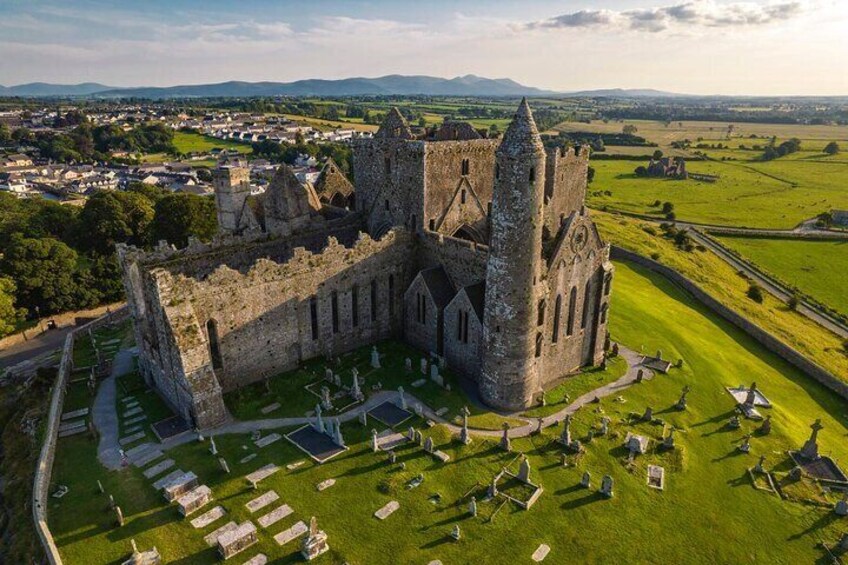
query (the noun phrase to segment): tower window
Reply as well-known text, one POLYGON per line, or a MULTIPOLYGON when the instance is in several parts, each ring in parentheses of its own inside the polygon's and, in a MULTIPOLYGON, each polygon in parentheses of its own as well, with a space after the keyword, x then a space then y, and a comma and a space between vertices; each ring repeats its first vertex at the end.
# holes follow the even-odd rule
POLYGON ((429 230, 431 231, 435 231, 435 219, 430 219, 429 222, 429 230))
POLYGON ((497 181, 500 177, 500 169, 499 164, 496 164, 495 169, 495 178, 497 181))
POLYGON ((541 357, 543 341, 543 337, 541 333, 537 333, 536 338, 535 353, 535 357, 541 357))
POLYGON ((390 211, 390 204, 388 199, 386 199, 384 203, 384 207, 386 212, 390 211))
POLYGON ((463 159, 461 165, 461 174, 464 176, 469 174, 469 160, 467 159, 463 159))
POLYGON ((311 336, 312 340, 318 340, 318 323, 317 306, 317 302, 316 297, 310 297, 310 318, 311 336))
POLYGON ((535 181, 535 167, 531 167, 529 173, 529 180, 531 183, 535 181))
POLYGON ((339 332, 339 323, 338 300, 338 295, 336 291, 333 291, 331 298, 332 322, 332 329, 334 334, 339 332))
POLYGON ((388 278, 388 299, 389 314, 390 318, 394 316, 395 305, 394 302, 395 293, 394 288, 394 277, 391 273, 388 278))
POLYGON ((559 329, 561 313, 561 307, 562 299, 561 295, 558 295, 555 302, 555 308, 553 324, 552 335, 552 343, 557 343, 559 335, 559 329))
POLYGON ((222 357, 220 349, 219 338, 217 330, 217 323, 211 319, 207 321, 206 327, 208 338, 211 362, 212 362, 213 369, 223 369, 223 364, 222 357))
POLYGON ((384 171, 386 175, 392 174, 391 173, 391 159, 387 156, 384 160, 384 171))
POLYGON ((575 318, 576 301, 577 295, 577 291, 576 287, 572 287, 569 298, 569 306, 567 326, 567 335, 570 336, 573 334, 575 318))
POLYGON ((466 203, 466 191, 467 190, 463 189, 461 191, 461 203, 464 204, 466 203))
POLYGON ((541 327, 544 323, 545 317, 545 301, 544 299, 538 302, 537 325, 541 327))
POLYGON ((377 322, 377 281, 372 279, 370 286, 370 313, 372 322, 377 322))
POLYGON ((586 284, 584 292, 584 297, 582 314, 581 319, 581 328, 585 328, 587 324, 590 313, 591 301, 591 279, 586 284))

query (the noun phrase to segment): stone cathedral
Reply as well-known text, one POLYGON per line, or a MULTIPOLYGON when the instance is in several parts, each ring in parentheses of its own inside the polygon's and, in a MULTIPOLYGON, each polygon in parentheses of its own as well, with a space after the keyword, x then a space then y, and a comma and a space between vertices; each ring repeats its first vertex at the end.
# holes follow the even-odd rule
POLYGON ((529 106, 523 100, 502 139, 489 139, 464 122, 447 122, 436 130, 416 137, 398 110, 391 110, 373 138, 354 141, 353 185, 330 160, 315 185, 300 182, 286 165, 280 167, 264 195, 251 194, 247 169, 220 166, 213 178, 220 234, 209 244, 193 240, 182 250, 163 243, 151 252, 121 245, 118 250, 139 350, 139 369, 149 384, 187 421, 202 429, 214 427, 229 419, 222 393, 295 368, 304 360, 320 356, 330 357, 389 338, 399 338, 428 355, 442 357, 449 367, 477 386, 481 399, 497 410, 518 410, 537 404, 541 392, 566 374, 603 362, 612 275, 608 246, 603 243, 583 204, 587 185, 588 149, 544 148, 529 106))

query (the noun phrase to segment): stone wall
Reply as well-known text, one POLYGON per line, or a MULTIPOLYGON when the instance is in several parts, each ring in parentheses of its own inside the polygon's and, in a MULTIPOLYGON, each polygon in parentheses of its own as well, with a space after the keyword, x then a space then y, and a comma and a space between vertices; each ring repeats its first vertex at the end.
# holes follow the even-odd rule
POLYGON ((444 355, 450 368, 475 381, 479 378, 483 353, 482 344, 482 321, 478 316, 466 293, 463 288, 445 309, 444 314, 444 355), (464 326, 467 319, 467 331, 464 326))
POLYGON ((419 275, 414 278, 404 295, 404 312, 403 317, 404 339, 412 346, 426 353, 441 354, 441 340, 443 329, 443 313, 439 310, 422 277, 419 275), (422 298, 423 311, 422 315, 423 319, 419 317, 419 302, 422 298))
POLYGON ((545 231, 551 237, 555 236, 563 222, 574 212, 579 211, 584 205, 588 180, 587 175, 589 163, 589 154, 588 147, 571 148, 562 147, 549 149, 546 156, 545 191, 545 231))
POLYGON ((664 276, 685 290, 711 310, 749 335, 767 349, 844 398, 848 399, 848 383, 840 379, 746 318, 724 305, 687 278, 669 267, 630 251, 614 246, 612 250, 612 259, 630 261, 664 276))
POLYGON ((423 230, 418 236, 417 270, 442 265, 453 283, 457 288, 479 283, 486 278, 486 265, 488 257, 488 246, 476 244, 467 240, 448 236, 427 230, 423 230))
POLYGON ((77 335, 87 335, 88 330, 95 330, 103 325, 124 319, 129 313, 128 308, 121 308, 72 331, 66 337, 63 348, 57 376, 51 392, 47 420, 44 431, 44 440, 35 469, 32 497, 33 520, 48 561, 52 565, 62 565, 62 560, 49 527, 47 511, 50 498, 49 487, 51 480, 59 429, 65 396, 70 377, 73 370, 73 349, 77 335))

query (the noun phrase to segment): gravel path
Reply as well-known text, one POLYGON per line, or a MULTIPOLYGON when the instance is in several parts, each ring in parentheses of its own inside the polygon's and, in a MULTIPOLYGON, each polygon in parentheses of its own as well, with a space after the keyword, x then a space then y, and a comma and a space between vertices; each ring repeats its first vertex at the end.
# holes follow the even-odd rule
POLYGON ((113 361, 110 375, 100 383, 92 410, 92 420, 100 435, 100 439, 98 447, 98 458, 107 469, 116 470, 121 468, 119 437, 119 422, 116 408, 117 394, 116 378, 131 371, 133 367, 133 357, 136 349, 123 349, 118 352, 113 361))

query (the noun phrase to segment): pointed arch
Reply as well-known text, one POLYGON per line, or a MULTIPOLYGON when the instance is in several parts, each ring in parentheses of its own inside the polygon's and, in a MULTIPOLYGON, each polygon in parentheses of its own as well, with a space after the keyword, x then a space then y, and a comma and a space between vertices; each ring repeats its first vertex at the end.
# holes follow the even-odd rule
POLYGON ((484 244, 485 242, 479 232, 473 227, 467 224, 463 224, 456 229, 451 235, 456 238, 464 239, 470 241, 480 244, 484 244))
POLYGON ((553 324, 552 335, 552 343, 557 343, 559 335, 559 330, 561 314, 562 298, 561 294, 558 294, 556 298, 555 305, 553 324))
POLYGON ((223 368, 223 361, 221 353, 218 331, 217 326, 217 322, 213 319, 209 319, 206 324, 207 335, 210 357, 213 369, 218 370, 223 368))
POLYGON ((569 336, 573 335, 575 318, 577 295, 577 289, 575 285, 571 289, 569 297, 568 315, 567 328, 566 326, 567 335, 569 336))

